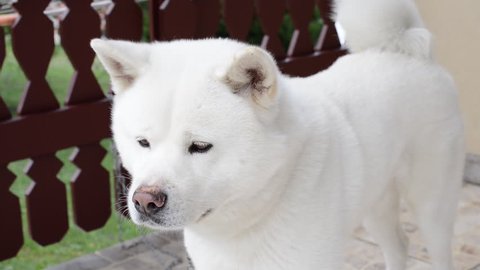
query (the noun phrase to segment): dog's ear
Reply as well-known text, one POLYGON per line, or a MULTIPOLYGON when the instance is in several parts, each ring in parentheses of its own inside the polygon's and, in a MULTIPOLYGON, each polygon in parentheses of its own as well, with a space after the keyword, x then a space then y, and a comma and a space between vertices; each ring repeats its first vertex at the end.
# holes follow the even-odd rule
POLYGON ((149 48, 147 44, 143 44, 125 41, 93 39, 90 44, 92 48, 96 53, 104 67, 110 76, 113 91, 116 95, 129 88, 136 79, 146 65, 149 53, 149 48))
POLYGON ((223 78, 224 82, 231 88, 234 93, 247 95, 252 98, 255 102, 263 107, 267 108, 275 102, 277 94, 277 83, 278 69, 272 56, 267 52, 257 47, 250 46, 237 53, 234 58, 232 63, 227 69, 223 78))

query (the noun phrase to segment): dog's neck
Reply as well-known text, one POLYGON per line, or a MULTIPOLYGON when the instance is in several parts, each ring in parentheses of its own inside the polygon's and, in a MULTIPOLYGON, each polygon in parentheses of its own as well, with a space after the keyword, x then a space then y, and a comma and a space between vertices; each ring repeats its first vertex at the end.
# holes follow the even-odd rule
POLYGON ((213 210, 211 215, 206 218, 199 224, 195 224, 187 228, 198 233, 212 237, 228 238, 237 236, 249 231, 252 228, 260 224, 271 215, 278 206, 284 195, 288 191, 289 181, 295 180, 294 172, 301 155, 303 154, 305 146, 305 141, 309 135, 309 128, 302 118, 299 105, 293 102, 287 89, 280 89, 280 95, 278 103, 276 121, 270 124, 271 128, 275 134, 282 134, 271 137, 282 137, 281 142, 279 142, 285 150, 285 154, 280 154, 273 165, 276 169, 265 179, 259 179, 258 183, 271 183, 275 182, 277 189, 273 189, 271 184, 263 187, 258 187, 257 193, 251 194, 241 194, 241 204, 235 197, 223 204, 222 208, 213 210))
MULTIPOLYGON (((230 254, 237 252, 244 252, 246 257, 256 257, 255 243, 264 246, 260 250, 274 254, 276 246, 282 250, 291 245, 292 235, 287 235, 290 230, 285 231, 282 229, 297 227, 299 219, 309 215, 310 208, 302 203, 302 197, 324 196, 326 201, 326 196, 318 194, 311 194, 320 181, 317 181, 321 173, 320 165, 316 168, 311 166, 307 169, 301 165, 315 159, 317 164, 321 164, 327 150, 328 142, 321 142, 314 145, 305 143, 310 136, 321 136, 321 131, 312 131, 307 121, 302 118, 299 102, 290 96, 282 99, 279 113, 283 114, 280 119, 288 119, 288 123, 283 122, 278 124, 288 128, 285 133, 289 155, 284 156, 280 165, 277 170, 269 179, 270 183, 275 182, 275 185, 269 185, 256 194, 252 194, 250 200, 244 200, 244 204, 239 207, 238 204, 224 212, 219 213, 220 219, 213 217, 200 224, 187 227, 185 231, 185 236, 187 243, 187 247, 193 250, 210 249, 209 252, 223 252, 217 248, 222 247, 226 250, 230 250, 230 254), (301 185, 292 182, 306 182, 301 185)), ((228 251, 218 260, 234 260, 228 258, 228 251)), ((271 261, 280 261, 283 259, 273 256, 271 261)), ((194 261, 198 258, 198 254, 191 254, 194 261)))

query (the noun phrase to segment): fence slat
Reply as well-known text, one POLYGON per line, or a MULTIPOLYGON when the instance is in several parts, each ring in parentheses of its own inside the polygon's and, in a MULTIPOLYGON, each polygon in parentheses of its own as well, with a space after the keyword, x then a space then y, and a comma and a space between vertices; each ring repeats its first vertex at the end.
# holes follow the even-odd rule
POLYGON ((92 0, 64 0, 69 9, 68 14, 60 24, 60 29, 61 43, 75 70, 70 86, 66 102, 67 106, 97 100, 104 98, 104 94, 91 69, 95 55, 89 44, 91 39, 100 37, 101 33, 100 28, 100 20, 99 16, 91 6, 92 0))
POLYGON ((340 57, 348 53, 343 49, 337 49, 339 50, 326 51, 322 51, 316 54, 312 58, 312 55, 303 56, 290 58, 284 61, 279 61, 278 63, 280 70, 286 74, 293 76, 298 76, 303 77, 312 75, 318 72, 327 68, 332 64, 340 57))
POLYGON ((322 17, 324 25, 323 26, 319 38, 315 47, 315 50, 330 50, 337 49, 341 47, 341 45, 339 41, 338 34, 335 27, 335 23, 333 22, 331 17, 332 13, 332 4, 331 0, 316 0, 317 4, 320 10, 320 16, 322 17))
POLYGON ((0 235, 0 261, 6 259, 16 256, 16 255, 23 245, 23 240, 22 223, 19 199, 9 191, 10 186, 16 178, 14 174, 10 172, 5 164, 0 164, 0 212, 2 216, 2 220, 0 223, 0 231, 2 232, 0 235))
POLYGON ((59 107, 58 103, 45 78, 49 63, 54 50, 53 29, 52 23, 43 13, 50 0, 37 0, 33 1, 25 0, 20 0, 14 4, 14 8, 20 13, 19 19, 12 28, 12 46, 14 54, 18 61, 28 80, 26 89, 18 107, 18 111, 20 115, 24 115, 32 113, 52 110, 59 107))
MULTIPOLYGON (((133 0, 121 1, 117 0, 113 10, 106 16, 106 33, 108 38, 117 39, 123 39, 137 41, 141 40, 143 27, 142 13, 140 8, 133 0), (131 22, 125 19, 130 18, 131 22)), ((120 174, 115 173, 115 200, 116 210, 124 215, 127 213, 120 211, 125 208, 123 206, 126 200, 119 199, 126 197, 126 191, 118 187, 127 185, 125 178, 120 174)), ((88 184, 76 184, 81 181, 77 178, 72 183, 72 190, 79 190, 79 193, 83 192, 87 195, 85 199, 88 200, 89 193, 90 193, 88 184), (89 189, 86 191, 82 191, 82 189, 89 189)), ((103 206, 100 216, 110 216, 111 213, 109 197, 108 198, 108 204, 103 206)), ((74 203, 79 205, 79 211, 83 207, 89 208, 88 201, 84 202, 80 201, 74 203), (82 206, 81 207, 82 203, 86 205, 82 206)), ((155 30, 157 23, 155 20, 155 27, 151 26, 151 35, 152 40, 156 38, 155 30)), ((83 215, 88 215, 91 213, 79 213, 76 219, 81 219, 83 215)), ((158 12, 153 12, 151 20, 155 17, 158 21, 158 12)), ((109 183, 104 181, 103 184, 103 188, 109 188, 109 183)), ((159 8, 158 4, 155 6, 155 1, 151 1, 150 5, 154 5, 156 10, 159 8)), ((119 159, 116 159, 117 166, 121 166, 119 159)), ((79 161, 74 162, 80 167, 79 161)), ((125 170, 123 173, 126 175, 129 173, 125 170)), ((88 183, 88 179, 83 182, 88 183)))
POLYGON ((281 42, 279 38, 279 30, 282 24, 286 9, 284 1, 272 0, 256 0, 257 12, 264 34, 261 44, 262 47, 267 49, 274 55, 276 59, 283 59, 285 56, 285 51, 282 46, 281 42))
MULTIPOLYGON (((23 97, 18 108, 19 114, 24 116, 57 109, 59 106, 45 78, 49 63, 54 50, 53 31, 53 23, 42 13, 51 0, 20 0, 13 5, 20 14, 20 18, 14 25, 12 29, 12 47, 19 64, 29 81, 23 97)), ((68 219, 67 215, 65 186, 55 177, 62 165, 62 164, 52 153, 32 158, 26 172, 34 182, 26 192, 27 215, 32 239, 42 245, 46 245, 57 242, 62 239, 68 228, 68 219)))
MULTIPOLYGON (((0 235, 0 261, 6 259, 16 256, 16 255, 23 245, 23 238, 21 214, 19 199, 9 191, 10 186, 16 178, 14 174, 10 172, 5 164, 0 164, 0 213, 2 213, 2 222, 0 222, 0 231, 5 232, 0 235)), ((0 71, 3 64, 6 54, 5 50, 4 31, 2 27, 0 27, 0 71)), ((1 97, 0 98, 0 121, 9 119, 11 116, 1 97)))
POLYGON ((6 55, 5 42, 5 35, 3 27, 0 27, 0 70, 3 65, 4 60, 6 55))
POLYGON ((140 41, 142 37, 143 23, 143 16, 142 11, 139 5, 133 0, 113 0, 114 6, 112 10, 107 14, 106 19, 106 36, 113 39, 118 39, 134 41, 140 41))
POLYGON ((287 0, 287 4, 295 29, 287 52, 288 56, 298 56, 305 55, 309 54, 313 52, 313 43, 311 40, 308 27, 310 22, 312 18, 315 5, 314 0, 287 0))
POLYGON ((77 106, 66 107, 50 112, 38 114, 33 114, 26 117, 15 118, 6 121, 0 122, 0 132, 2 139, 0 142, 1 155, 0 156, 0 163, 7 163, 11 161, 28 158, 32 156, 39 156, 54 152, 60 149, 85 144, 94 143, 100 140, 111 136, 109 116, 110 114, 110 100, 106 99, 77 106), (49 127, 62 127, 60 128, 46 128, 47 122, 49 127))
POLYGON ((0 98, 0 121, 6 120, 11 118, 11 115, 6 105, 1 97, 0 98))
POLYGON ((220 10, 221 8, 219 0, 204 0, 196 2, 197 8, 197 29, 196 38, 202 38, 211 37, 215 36, 216 32, 217 32, 220 20, 220 10))
POLYGON ((238 40, 245 41, 250 29, 253 22, 254 14, 254 4, 252 0, 245 0, 241 1, 235 0, 224 0, 223 6, 225 11, 223 11, 225 24, 229 34, 229 37, 238 40))
POLYGON ((159 40, 159 27, 158 22, 159 22, 158 18, 158 14, 160 3, 164 1, 162 0, 149 0, 149 9, 148 13, 149 17, 149 27, 150 41, 154 41, 159 40))
POLYGON ((47 155, 32 158, 26 169, 26 174, 32 178, 35 182, 30 186, 26 193, 27 214, 29 223, 31 238, 41 245, 45 246, 60 241, 66 233, 68 229, 68 220, 67 209, 66 190, 65 186, 56 176, 63 164, 53 155, 47 155))
POLYGON ((71 156, 70 159, 78 168, 71 180, 73 208, 74 212, 74 219, 76 224, 85 231, 89 231, 103 227, 107 221, 111 214, 109 173, 102 167, 101 163, 106 154, 106 150, 102 146, 97 143, 78 147, 71 156))
MULTIPOLYGON (((0 27, 0 71, 1 69, 6 55, 5 44, 4 31, 2 27, 0 27)), ((1 96, 0 97, 0 121, 5 120, 11 118, 11 115, 1 96)))
POLYGON ((159 32, 160 40, 165 40, 194 38, 196 31, 197 15, 195 1, 187 0, 176 0, 174 1, 164 1, 160 5, 158 13, 159 32))

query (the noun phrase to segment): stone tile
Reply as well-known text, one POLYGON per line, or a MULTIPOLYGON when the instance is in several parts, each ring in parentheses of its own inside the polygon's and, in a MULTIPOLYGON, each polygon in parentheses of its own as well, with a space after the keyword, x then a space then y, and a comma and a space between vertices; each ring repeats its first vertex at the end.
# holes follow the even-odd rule
POLYGON ((387 268, 383 262, 372 262, 374 263, 369 263, 369 264, 362 268, 360 269, 363 270, 383 270, 387 268))
POLYGON ((478 264, 478 265, 471 269, 469 270, 480 270, 480 264, 478 264))
POLYGON ((177 265, 181 264, 185 262, 185 259, 179 254, 171 254, 158 250, 153 250, 153 251, 139 255, 138 257, 142 259, 144 261, 152 264, 156 264, 158 266, 159 264, 165 267, 165 269, 169 269, 177 265))
POLYGON ((375 244, 375 242, 373 239, 363 226, 359 226, 359 227, 355 229, 354 233, 354 237, 360 240, 362 240, 370 243, 375 244))
POLYGON ((146 270, 171 269, 174 265, 178 264, 177 260, 169 255, 163 253, 156 250, 152 250, 154 251, 145 252, 133 257, 128 258, 125 260, 112 265, 103 270, 146 270))
POLYGON ((101 251, 97 251, 96 254, 100 256, 108 259, 112 261, 120 261, 126 258, 134 256, 141 253, 148 251, 152 249, 143 241, 144 237, 139 237, 141 238, 136 238, 116 245, 101 251))
POLYGON ((185 259, 186 259, 186 251, 184 245, 184 243, 179 241, 175 242, 172 241, 166 245, 160 248, 159 250, 164 252, 168 254, 172 254, 182 258, 185 259))
MULTIPOLYGON (((103 270, 146 270, 150 269, 165 270, 184 270, 188 269, 182 234, 174 231, 174 233, 153 233, 146 236, 131 240, 105 250, 65 263, 49 269, 62 270, 98 269, 103 270)), ((480 187, 468 184, 463 188, 455 229, 454 252, 455 270, 480 270, 480 187)), ((350 243, 347 250, 346 262, 342 270, 385 270, 384 260, 380 250, 371 237, 361 226, 354 232, 354 238, 350 243)), ((402 203, 401 214, 402 226, 409 239, 409 253, 408 270, 431 270, 430 260, 416 222, 406 206, 402 203)))
POLYGON ((118 263, 107 268, 104 268, 104 270, 135 270, 133 269, 142 270, 146 270, 163 269, 158 266, 160 265, 154 265, 148 264, 140 259, 135 257, 126 260, 120 263, 118 263))
POLYGON ((430 258, 427 250, 423 242, 424 241, 410 241, 408 251, 409 256, 418 260, 420 260, 426 262, 430 262, 430 258))
POLYGON ((457 214, 457 218, 455 226, 455 235, 461 235, 466 233, 470 231, 475 227, 480 224, 480 186, 472 185, 466 185, 463 190, 461 199, 459 203, 457 214))
POLYGON ((49 270, 96 270, 107 266, 111 264, 112 263, 108 260, 94 254, 90 254, 75 259, 71 261, 66 262, 59 265, 47 268, 49 270))
POLYGON ((480 186, 470 184, 466 184, 463 189, 461 200, 459 204, 455 228, 454 251, 454 261, 457 269, 463 269, 468 270, 473 269, 479 265, 480 265, 480 186))
MULTIPOLYGON (((453 245, 455 269, 466 270, 470 270, 480 264, 480 186, 470 184, 466 184, 463 188, 456 221, 453 245)), ((402 203, 401 210, 401 215, 402 227, 409 239, 409 254, 413 259, 414 264, 410 265, 407 269, 429 269, 429 265, 430 259, 421 234, 418 228, 416 221, 411 213, 405 203, 402 203)), ((377 261, 376 257, 370 257, 363 253, 358 253, 348 260, 355 262, 355 269, 375 269, 381 267, 383 261, 377 261), (369 263, 364 262, 369 260, 369 263)), ((364 228, 360 227, 355 230, 354 237, 358 240, 375 245, 375 242, 364 228)), ((371 251, 364 251, 367 253, 371 251)))
POLYGON ((454 256, 454 263, 455 269, 463 270, 467 270, 471 269, 480 263, 480 257, 474 256, 464 253, 455 253, 454 256))
POLYGON ((409 260, 407 263, 407 269, 410 270, 431 270, 431 265, 427 263, 413 258, 409 258, 409 260))
POLYGON ((473 183, 480 184, 480 155, 473 154, 469 153, 468 155, 467 153, 467 158, 466 162, 464 178, 465 180, 473 183))
POLYGON ((185 270, 189 269, 189 266, 187 262, 183 262, 183 263, 177 265, 170 269, 173 270, 185 270))
MULTIPOLYGON (((457 236, 454 243, 455 248, 455 252, 465 253, 466 254, 474 256, 480 258, 480 224, 470 231, 460 236, 457 236)), ((480 215, 479 218, 480 220, 480 215)))
POLYGON ((183 234, 180 232, 155 232, 144 238, 144 242, 148 244, 150 246, 158 249, 162 249, 162 248, 170 243, 182 243, 183 246, 183 234))
POLYGON ((355 267, 350 264, 345 264, 343 268, 341 269, 344 270, 357 270, 355 267))
POLYGON ((480 185, 466 184, 465 184, 463 188, 462 193, 460 204, 464 203, 468 203, 466 204, 472 203, 477 206, 480 206, 480 200, 478 196, 480 195, 480 185))
POLYGON ((119 261, 123 260, 128 257, 134 256, 141 253, 161 248, 168 245, 172 241, 178 241, 179 237, 175 235, 167 233, 159 233, 155 232, 145 236, 132 239, 111 247, 101 251, 96 252, 98 256, 104 257, 110 260, 115 261, 119 261))
POLYGON ((346 255, 346 261, 344 269, 365 269, 365 267, 369 267, 369 265, 377 263, 383 263, 383 257, 380 250, 377 246, 360 240, 354 239, 349 244, 346 255))
MULTIPOLYGON (((428 263, 409 257, 409 258, 407 262, 407 268, 405 269, 412 270, 431 270, 431 265, 428 263)), ((366 266, 360 269, 364 270, 384 270, 386 269, 385 262, 383 261, 381 262, 377 262, 371 263, 366 266)))

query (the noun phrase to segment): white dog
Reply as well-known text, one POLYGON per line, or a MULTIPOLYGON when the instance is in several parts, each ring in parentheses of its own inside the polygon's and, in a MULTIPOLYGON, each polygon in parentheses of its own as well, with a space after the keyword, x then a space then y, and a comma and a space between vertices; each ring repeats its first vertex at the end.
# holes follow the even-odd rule
POLYGON ((340 59, 327 70, 306 78, 290 78, 280 73, 272 57, 260 48, 229 40, 213 39, 194 41, 185 40, 152 44, 138 44, 120 41, 93 40, 91 44, 110 75, 115 94, 112 115, 112 131, 123 163, 133 178, 129 196, 129 213, 135 223, 162 230, 184 229, 186 247, 196 270, 217 270, 342 269, 345 245, 352 230, 362 222, 381 247, 389 270, 406 269, 407 243, 399 225, 398 214, 400 196, 410 205, 417 218, 435 270, 452 270, 451 238, 464 161, 464 136, 454 83, 448 74, 431 59, 430 38, 412 2, 405 0, 344 0, 337 3, 337 19, 344 27, 351 54, 340 59))

